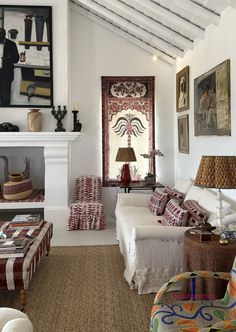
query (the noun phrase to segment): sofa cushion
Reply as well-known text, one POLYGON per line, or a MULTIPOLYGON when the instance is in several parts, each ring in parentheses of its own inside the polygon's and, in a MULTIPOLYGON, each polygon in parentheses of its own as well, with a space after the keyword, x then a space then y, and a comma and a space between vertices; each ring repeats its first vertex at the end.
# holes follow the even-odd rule
POLYGON ((207 220, 208 216, 208 211, 198 204, 198 202, 194 200, 187 200, 182 204, 183 208, 187 209, 189 213, 189 216, 187 220, 187 226, 198 226, 202 224, 207 220))
POLYGON ((203 189, 200 187, 199 187, 192 185, 186 195, 184 201, 189 200, 194 200, 198 202, 200 198, 203 193, 203 189))
POLYGON ((185 195, 185 194, 180 192, 177 190, 173 188, 171 188, 168 186, 166 186, 164 190, 164 193, 167 193, 169 197, 169 201, 171 199, 175 199, 181 203, 183 202, 185 195))
POLYGON ((183 209, 179 204, 179 202, 174 199, 171 199, 167 204, 165 209, 163 218, 163 222, 169 226, 185 226, 187 221, 188 214, 188 210, 183 209))
POLYGON ((190 188, 193 184, 191 179, 179 178, 176 182, 175 186, 174 184, 174 189, 175 189, 182 193, 186 194, 189 190, 190 188))
MULTIPOLYGON (((218 210, 218 203, 216 194, 205 188, 203 191, 203 192, 198 201, 199 204, 206 209, 211 212, 213 212, 217 214, 218 210)), ((225 201, 223 199, 222 201, 222 212, 223 216, 225 216, 231 213, 231 205, 225 201)))
MULTIPOLYGON (((229 214, 224 217, 222 221, 223 226, 228 226, 234 224, 236 224, 236 214, 235 212, 230 214, 229 214)), ((210 222, 212 226, 219 226, 218 224, 217 215, 214 220, 210 222)))
POLYGON ((163 191, 156 189, 152 195, 149 202, 148 206, 151 212, 156 215, 161 215, 163 212, 167 203, 168 199, 168 194, 163 192, 163 191))

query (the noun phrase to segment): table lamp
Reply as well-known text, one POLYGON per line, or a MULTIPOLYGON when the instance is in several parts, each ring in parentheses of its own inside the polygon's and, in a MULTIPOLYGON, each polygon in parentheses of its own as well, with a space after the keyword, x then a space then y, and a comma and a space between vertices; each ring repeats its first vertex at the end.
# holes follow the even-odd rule
POLYGON ((214 188, 218 189, 217 193, 218 209, 217 218, 218 222, 218 226, 221 230, 223 225, 222 222, 223 218, 222 209, 222 194, 221 189, 232 189, 236 188, 236 156, 202 156, 202 158, 198 170, 195 181, 195 185, 207 188, 214 188))
POLYGON ((136 161, 136 157, 134 151, 132 147, 121 147, 120 149, 119 147, 116 157, 116 161, 123 162, 127 162, 123 164, 121 175, 121 183, 125 185, 130 184, 128 183, 132 180, 131 179, 130 171, 128 162, 136 161))

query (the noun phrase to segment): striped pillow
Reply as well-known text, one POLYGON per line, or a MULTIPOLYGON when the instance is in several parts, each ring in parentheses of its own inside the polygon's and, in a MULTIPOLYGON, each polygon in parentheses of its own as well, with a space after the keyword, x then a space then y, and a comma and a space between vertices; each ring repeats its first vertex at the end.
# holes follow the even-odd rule
POLYGON ((182 204, 183 208, 187 209, 189 213, 189 216, 187 221, 187 225, 192 227, 193 226, 198 226, 204 223, 207 219, 209 214, 207 210, 202 207, 197 201, 193 200, 187 200, 182 204))
POLYGON ((167 193, 163 193, 163 191, 156 189, 154 193, 153 193, 149 202, 148 206, 151 212, 156 215, 161 215, 163 212, 165 208, 166 204, 168 200, 168 195, 167 193))
POLYGON ((169 226, 185 226, 187 221, 188 213, 188 211, 182 208, 179 204, 175 199, 171 199, 167 204, 165 209, 163 218, 163 222, 169 226))
POLYGON ((168 194, 169 198, 169 200, 171 199, 175 199, 181 203, 183 202, 185 195, 185 194, 180 192, 174 188, 170 188, 169 186, 166 186, 164 190, 164 192, 168 194))

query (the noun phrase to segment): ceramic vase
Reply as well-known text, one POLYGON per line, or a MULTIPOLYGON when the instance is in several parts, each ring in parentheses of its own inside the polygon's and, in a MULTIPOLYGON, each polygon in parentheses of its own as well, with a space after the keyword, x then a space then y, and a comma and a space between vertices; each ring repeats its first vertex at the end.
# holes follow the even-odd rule
POLYGON ((32 109, 27 115, 27 119, 28 131, 33 132, 37 132, 41 131, 42 123, 42 114, 39 109, 32 109))

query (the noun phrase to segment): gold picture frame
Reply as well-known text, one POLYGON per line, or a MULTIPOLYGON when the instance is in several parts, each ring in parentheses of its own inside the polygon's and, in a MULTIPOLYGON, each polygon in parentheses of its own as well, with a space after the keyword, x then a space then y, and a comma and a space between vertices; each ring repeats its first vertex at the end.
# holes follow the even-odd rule
POLYGON ((184 111, 189 109, 189 66, 186 66, 186 67, 176 74, 176 111, 179 112, 184 111))
POLYGON ((180 153, 184 153, 189 154, 189 117, 188 115, 178 116, 178 149, 180 153))

